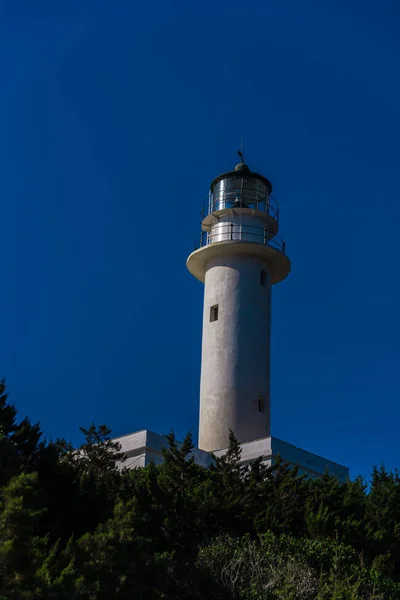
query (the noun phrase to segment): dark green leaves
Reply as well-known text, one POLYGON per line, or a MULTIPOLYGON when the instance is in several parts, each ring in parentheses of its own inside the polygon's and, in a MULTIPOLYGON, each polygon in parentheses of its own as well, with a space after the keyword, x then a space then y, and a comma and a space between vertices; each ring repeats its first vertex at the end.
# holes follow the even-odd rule
POLYGON ((38 424, 32 425, 28 419, 17 420, 17 410, 8 403, 5 384, 0 382, 0 600, 132 600, 182 599, 311 600, 394 600, 400 597, 400 475, 380 467, 374 469, 369 490, 361 478, 342 483, 327 473, 314 480, 299 476, 296 470, 278 458, 272 467, 263 466, 261 460, 239 467, 241 448, 231 432, 228 453, 216 459, 212 468, 205 469, 195 464, 191 434, 180 444, 172 433, 168 437, 168 447, 163 450, 163 464, 130 471, 122 468, 120 447, 106 426, 81 428, 84 438, 82 445, 75 450, 65 440, 45 441, 38 424))

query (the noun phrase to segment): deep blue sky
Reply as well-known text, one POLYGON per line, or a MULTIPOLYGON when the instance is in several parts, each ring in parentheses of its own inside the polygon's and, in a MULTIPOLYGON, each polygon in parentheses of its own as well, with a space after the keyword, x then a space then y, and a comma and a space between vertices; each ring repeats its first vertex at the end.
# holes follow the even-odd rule
POLYGON ((281 207, 281 231, 293 264, 291 276, 273 289, 272 434, 349 466, 353 475, 369 473, 372 465, 384 461, 388 467, 400 467, 399 423, 400 417, 400 284, 399 280, 400 162, 399 5, 398 1, 320 0, 187 2, 16 1, 0 2, 1 113, 1 220, 0 371, 21 414, 40 421, 47 437, 64 436, 75 443, 81 441, 78 425, 107 423, 118 436, 144 427, 163 434, 173 427, 180 438, 190 429, 197 435, 203 286, 188 273, 184 264, 199 230, 199 212, 211 179, 235 164, 242 135, 249 166, 270 178, 281 207))

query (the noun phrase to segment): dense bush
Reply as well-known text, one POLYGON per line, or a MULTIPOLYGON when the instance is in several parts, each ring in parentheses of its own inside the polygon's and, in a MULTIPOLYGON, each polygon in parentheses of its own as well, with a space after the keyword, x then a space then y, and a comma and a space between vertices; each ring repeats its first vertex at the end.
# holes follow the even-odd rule
POLYGON ((8 401, 4 383, 0 384, 0 600, 50 599, 87 600, 182 598, 272 600, 400 600, 400 478, 398 472, 387 472, 384 467, 374 468, 368 489, 361 478, 341 483, 327 474, 314 480, 303 477, 280 461, 270 469, 256 461, 243 469, 236 465, 241 450, 232 435, 228 453, 209 470, 199 467, 190 456, 193 447, 190 434, 180 446, 171 434, 162 465, 133 470, 118 469, 120 447, 110 439, 110 431, 105 427, 82 429, 86 441, 76 451, 64 440, 46 442, 38 425, 24 419, 18 422, 15 408, 8 401))

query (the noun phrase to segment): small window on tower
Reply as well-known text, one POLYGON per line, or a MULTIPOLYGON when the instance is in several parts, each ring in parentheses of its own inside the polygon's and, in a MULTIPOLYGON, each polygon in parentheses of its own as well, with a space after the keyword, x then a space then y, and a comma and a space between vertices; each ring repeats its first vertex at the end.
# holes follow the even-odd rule
POLYGON ((268 279, 268 275, 266 271, 262 270, 261 269, 260 276, 260 284, 263 286, 267 286, 268 279))
POLYGON ((258 408, 259 412, 264 413, 265 411, 265 397, 263 396, 259 396, 258 401, 258 408))
POLYGON ((213 306, 210 309, 210 322, 214 322, 214 321, 218 320, 218 304, 213 306))

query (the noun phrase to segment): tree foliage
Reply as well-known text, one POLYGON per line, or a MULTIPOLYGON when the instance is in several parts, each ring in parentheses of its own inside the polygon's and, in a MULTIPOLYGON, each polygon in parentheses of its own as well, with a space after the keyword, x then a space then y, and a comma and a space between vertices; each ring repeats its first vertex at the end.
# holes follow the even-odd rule
POLYGON ((61 599, 78 600, 190 598, 238 600, 400 600, 400 475, 381 466, 374 468, 369 486, 360 477, 343 483, 327 473, 316 479, 306 478, 279 460, 270 468, 258 460, 246 466, 238 466, 240 447, 232 434, 228 451, 208 470, 198 466, 193 459, 193 442, 189 434, 181 445, 170 433, 162 465, 130 470, 123 468, 120 444, 112 440, 110 430, 106 426, 81 428, 85 441, 76 450, 64 440, 46 441, 38 424, 33 424, 26 418, 18 421, 16 408, 8 401, 4 380, 0 385, 0 600, 61 599))

